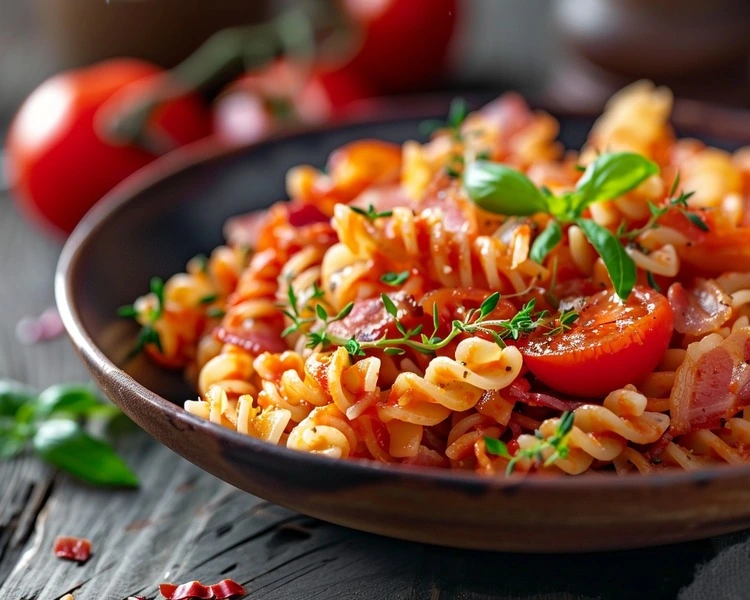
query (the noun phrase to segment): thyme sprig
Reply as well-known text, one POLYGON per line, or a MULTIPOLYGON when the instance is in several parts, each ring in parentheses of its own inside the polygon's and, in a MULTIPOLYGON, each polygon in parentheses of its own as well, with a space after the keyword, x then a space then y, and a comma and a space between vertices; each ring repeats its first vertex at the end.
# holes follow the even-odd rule
POLYGON ((682 191, 676 196, 680 183, 680 174, 678 170, 668 195, 669 199, 664 206, 658 206, 649 200, 648 205, 650 212, 650 216, 648 220, 642 227, 628 231, 625 223, 621 222, 617 232, 618 237, 633 242, 638 236, 651 229, 655 229, 659 227, 658 220, 663 216, 671 209, 677 209, 695 226, 705 232, 709 231, 709 227, 699 215, 688 210, 688 200, 694 195, 695 191, 687 192, 682 191))
MULTIPOLYGON (((152 277, 150 281, 150 291, 155 298, 154 305, 144 315, 146 322, 142 327, 138 335, 134 346, 127 356, 127 360, 131 359, 142 351, 149 344, 153 344, 161 352, 163 351, 160 337, 154 326, 154 325, 163 314, 165 305, 164 298, 164 281, 159 277, 152 277)), ((134 305, 127 305, 119 308, 117 311, 118 316, 135 319, 141 315, 134 305)))
POLYGON ((462 140, 461 127, 469 113, 467 102, 462 98, 458 97, 453 99, 451 103, 446 121, 435 119, 423 121, 419 126, 419 132, 425 135, 431 135, 439 130, 448 130, 454 139, 458 141, 462 140))
POLYGON ((352 211, 365 217, 371 221, 373 221, 378 218, 388 217, 392 216, 393 210, 378 212, 372 204, 370 204, 367 210, 354 206, 348 206, 352 211))
POLYGON ((505 443, 499 439, 484 437, 485 445, 488 453, 510 459, 505 472, 508 476, 513 473, 518 462, 524 459, 533 460, 537 466, 551 466, 556 460, 566 458, 570 451, 568 440, 574 424, 574 413, 570 411, 565 411, 561 415, 555 431, 552 436, 546 438, 538 429, 534 432, 538 440, 537 443, 528 448, 518 450, 515 455, 511 455, 505 443), (550 449, 554 451, 545 459, 544 452, 550 449))
POLYGON ((410 273, 407 269, 398 273, 394 272, 388 272, 384 274, 380 277, 380 281, 385 284, 393 287, 397 287, 403 284, 408 280, 410 273))
POLYGON ((366 350, 381 350, 390 355, 403 355, 407 348, 425 354, 432 355, 438 350, 445 347, 461 334, 485 334, 492 338, 500 347, 504 347, 507 339, 517 340, 541 327, 549 328, 548 334, 555 334, 569 329, 579 316, 573 311, 565 311, 555 320, 546 310, 534 312, 535 300, 530 300, 511 319, 493 319, 489 317, 496 308, 502 296, 497 291, 484 300, 478 309, 469 310, 463 320, 452 320, 450 332, 444 337, 438 335, 440 324, 437 305, 433 305, 432 321, 433 329, 429 336, 424 331, 424 325, 420 324, 413 328, 407 328, 400 318, 398 308, 388 294, 380 294, 383 307, 395 324, 399 336, 391 336, 387 333, 375 340, 360 341, 354 336, 346 338, 330 332, 327 326, 348 316, 353 308, 353 303, 349 303, 337 314, 329 315, 325 307, 319 304, 315 306, 315 317, 304 316, 298 305, 297 293, 289 285, 288 294, 289 308, 283 311, 292 323, 282 332, 282 336, 300 332, 307 336, 307 346, 312 348, 338 346, 344 347, 351 356, 364 356, 366 350), (312 326, 317 322, 321 323, 316 327, 312 326))
MULTIPOLYGON (((289 284, 287 290, 287 300, 288 308, 283 308, 282 312, 290 319, 291 323, 281 334, 282 338, 297 333, 304 333, 308 339, 307 347, 315 347, 321 344, 326 345, 328 341, 327 330, 328 325, 347 317, 355 303, 351 302, 335 315, 331 316, 323 304, 319 303, 314 305, 314 316, 306 316, 302 313, 308 313, 312 307, 308 305, 304 307, 299 307, 299 301, 293 286, 289 284), (319 320, 323 323, 320 331, 311 331, 310 327, 319 320)), ((324 292, 314 283, 311 299, 322 299, 324 292)))

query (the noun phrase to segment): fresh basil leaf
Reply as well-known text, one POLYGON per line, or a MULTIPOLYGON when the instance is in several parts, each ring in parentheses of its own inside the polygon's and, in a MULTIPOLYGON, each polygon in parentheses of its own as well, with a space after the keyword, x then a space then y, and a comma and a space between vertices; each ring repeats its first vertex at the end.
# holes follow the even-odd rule
POLYGON ((622 300, 626 300, 635 285, 636 277, 636 268, 635 264, 613 233, 589 219, 577 219, 576 223, 583 231, 588 240, 594 247, 605 263, 616 293, 622 300))
POLYGON ((463 123, 469 113, 467 102, 462 98, 458 97, 452 100, 449 111, 447 123, 451 128, 458 129, 463 123))
POLYGON ((395 287, 400 286, 408 280, 410 272, 409 270, 405 270, 399 273, 393 272, 388 272, 384 274, 380 277, 380 281, 387 285, 395 287))
POLYGON ((85 416, 102 406, 102 403, 91 386, 75 384, 62 384, 54 385, 44 390, 40 395, 37 403, 36 414, 36 419, 44 419, 54 414, 62 412, 76 416, 85 416))
POLYGON ((41 424, 33 438, 33 448, 48 463, 94 485, 128 487, 138 487, 138 480, 136 476, 109 445, 91 436, 75 421, 63 419, 52 419, 41 424))
POLYGON ((691 221, 692 224, 701 230, 709 233, 710 229, 703 219, 697 214, 693 213, 683 210, 682 212, 687 219, 691 221))
POLYGON ((532 245, 530 252, 530 258, 535 262, 541 264, 547 255, 562 239, 562 231, 560 225, 556 220, 552 219, 544 230, 537 236, 532 245))
POLYGON ((475 161, 467 166, 464 172, 464 189, 471 200, 481 208, 492 213, 507 215, 530 215, 535 213, 548 211, 547 199, 527 176, 512 168, 501 164, 487 161, 475 161))
POLYGON ((11 458, 22 452, 25 446, 27 438, 23 435, 22 430, 11 417, 0 417, 0 460, 11 458))
POLYGON ((660 172, 657 164, 637 153, 622 152, 603 154, 589 165, 576 186, 576 190, 571 196, 572 219, 578 217, 586 207, 593 203, 615 199, 633 189, 649 177, 660 172))
POLYGON ((38 392, 31 387, 16 381, 10 380, 0 380, 0 416, 6 416, 13 417, 24 404, 33 402, 37 399, 38 392))
POLYGON ((37 407, 35 403, 31 402, 25 404, 19 408, 15 415, 15 422, 19 424, 30 425, 33 421, 35 419, 37 407))

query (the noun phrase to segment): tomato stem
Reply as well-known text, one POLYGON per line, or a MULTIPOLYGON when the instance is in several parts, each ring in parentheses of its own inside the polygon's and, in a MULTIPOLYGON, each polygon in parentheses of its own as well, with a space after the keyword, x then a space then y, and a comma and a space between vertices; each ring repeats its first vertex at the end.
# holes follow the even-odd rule
POLYGON ((215 33, 194 52, 169 72, 158 75, 156 84, 106 124, 106 133, 115 143, 136 145, 153 154, 162 155, 178 145, 163 132, 155 132, 149 126, 153 113, 162 105, 196 92, 205 94, 246 72, 264 67, 280 56, 289 56, 301 63, 310 65, 315 58, 328 53, 332 49, 340 53, 342 43, 351 45, 351 27, 342 11, 337 9, 335 0, 314 1, 308 0, 265 23, 223 29, 215 33))

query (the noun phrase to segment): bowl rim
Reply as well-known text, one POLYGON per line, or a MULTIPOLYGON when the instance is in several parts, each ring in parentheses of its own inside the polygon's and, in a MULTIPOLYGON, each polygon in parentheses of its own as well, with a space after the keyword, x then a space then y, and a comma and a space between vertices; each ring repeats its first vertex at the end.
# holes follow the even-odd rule
MULTIPOLYGON (((73 284, 80 259, 85 252, 93 234, 108 223, 120 210, 157 184, 179 176, 184 171, 254 151, 261 151, 280 142, 344 131, 349 128, 425 118, 438 113, 424 107, 447 106, 447 96, 425 95, 410 98, 375 116, 346 119, 320 126, 279 133, 258 142, 232 146, 213 138, 207 138, 172 151, 131 175, 105 195, 85 216, 66 241, 59 258, 54 277, 55 299, 64 327, 79 357, 106 377, 117 374, 145 410, 156 410, 204 435, 221 436, 235 448, 277 461, 296 461, 313 469, 336 468, 343 475, 380 475, 463 489, 469 492, 507 492, 522 487, 527 491, 587 492, 592 493, 602 490, 628 490, 711 483, 750 478, 750 464, 720 466, 692 471, 676 470, 647 475, 636 473, 602 473, 595 476, 571 477, 489 477, 470 471, 458 471, 433 467, 412 467, 382 463, 368 459, 339 460, 294 450, 244 435, 189 413, 181 407, 149 389, 111 361, 97 345, 83 325, 73 284)), ((693 131, 708 130, 706 112, 724 123, 720 137, 731 138, 731 132, 750 144, 750 113, 684 100, 688 107, 682 119, 678 100, 672 121, 693 131), (741 122, 741 127, 731 127, 726 124, 741 122)), ((553 109, 557 118, 592 118, 592 113, 553 109)))

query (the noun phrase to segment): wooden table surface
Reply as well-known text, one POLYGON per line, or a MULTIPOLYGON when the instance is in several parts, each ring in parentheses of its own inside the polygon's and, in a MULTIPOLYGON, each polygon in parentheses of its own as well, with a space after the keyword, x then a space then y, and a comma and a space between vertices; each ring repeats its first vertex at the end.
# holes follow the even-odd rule
MULTIPOLYGON (((54 600, 71 591, 77 600, 118 600, 134 594, 157 599, 159 582, 199 579, 210 584, 227 576, 243 583, 251 599, 399 599, 430 600, 501 598, 572 600, 599 598, 679 598, 686 600, 709 598, 750 599, 750 542, 746 533, 690 543, 630 552, 566 556, 506 554, 464 551, 403 542, 357 532, 299 515, 246 494, 203 472, 134 428, 121 439, 119 449, 143 482, 138 491, 97 490, 52 470, 29 455, 0 464, 0 600, 54 600), (58 534, 91 538, 94 555, 84 566, 54 558, 51 545, 58 534)), ((56 382, 87 380, 86 373, 66 338, 27 347, 16 342, 14 326, 23 315, 37 315, 53 303, 53 272, 60 247, 25 224, 6 195, 0 192, 0 378, 13 378, 41 388, 56 382)), ((550 506, 564 520, 566 507, 550 506)))

